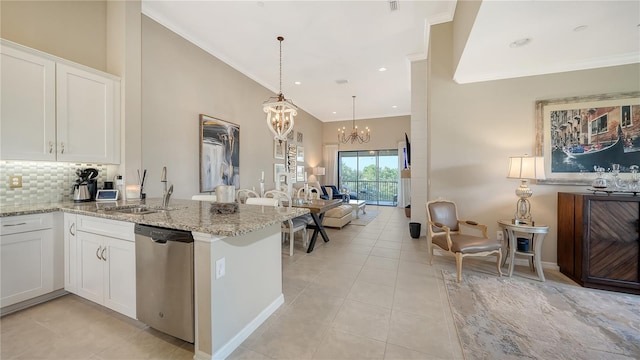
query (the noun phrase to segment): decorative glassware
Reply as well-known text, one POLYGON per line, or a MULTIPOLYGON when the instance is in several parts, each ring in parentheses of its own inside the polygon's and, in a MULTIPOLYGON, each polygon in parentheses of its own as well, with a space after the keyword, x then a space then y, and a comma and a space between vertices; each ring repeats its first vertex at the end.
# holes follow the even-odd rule
POLYGON ((620 169, 620 165, 618 164, 612 164, 612 168, 611 172, 612 176, 613 187, 618 190, 625 190, 627 186, 626 185, 625 181, 620 177, 619 178, 620 169))
POLYGON ((597 176, 595 180, 593 181, 592 186, 597 189, 603 189, 608 187, 608 182, 606 178, 604 176, 605 169, 602 167, 595 167, 595 169, 597 176))
POLYGON ((630 170, 632 174, 632 176, 629 182, 629 190, 633 191, 637 191, 640 190, 640 179, 638 175, 638 172, 640 168, 638 165, 630 165, 630 170))

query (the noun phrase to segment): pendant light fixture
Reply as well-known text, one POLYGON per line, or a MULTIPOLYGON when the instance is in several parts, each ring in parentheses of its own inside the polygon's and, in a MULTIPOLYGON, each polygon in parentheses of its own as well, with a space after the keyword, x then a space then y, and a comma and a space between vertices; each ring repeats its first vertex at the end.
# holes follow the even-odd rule
POLYGON ((338 130, 338 141, 345 144, 349 142, 353 144, 353 143, 357 142, 361 144, 364 143, 368 143, 370 140, 370 129, 367 127, 363 130, 358 133, 358 129, 355 123, 355 100, 356 96, 352 96, 353 100, 353 127, 349 135, 347 135, 345 126, 338 130))
POLYGON ((293 130, 294 122, 294 118, 297 114, 297 108, 292 101, 285 98, 282 92, 282 42, 284 39, 281 35, 276 38, 280 44, 280 90, 277 97, 271 97, 263 103, 263 111, 267 114, 266 119, 269 130, 274 134, 274 140, 286 141, 287 134, 293 130))

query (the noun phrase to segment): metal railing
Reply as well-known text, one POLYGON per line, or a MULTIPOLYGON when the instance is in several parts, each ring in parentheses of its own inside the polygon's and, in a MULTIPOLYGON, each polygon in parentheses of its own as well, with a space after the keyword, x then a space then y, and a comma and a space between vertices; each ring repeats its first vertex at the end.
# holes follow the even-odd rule
POLYGON ((357 194, 358 200, 365 200, 367 204, 378 205, 390 205, 394 206, 397 205, 398 187, 398 181, 343 181, 340 187, 349 189, 350 194, 357 194))

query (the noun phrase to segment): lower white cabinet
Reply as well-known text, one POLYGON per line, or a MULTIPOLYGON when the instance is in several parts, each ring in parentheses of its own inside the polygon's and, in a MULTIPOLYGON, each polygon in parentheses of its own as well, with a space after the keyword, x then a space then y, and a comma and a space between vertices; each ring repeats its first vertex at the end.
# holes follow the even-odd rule
POLYGON ((81 215, 77 215, 75 225, 76 231, 68 231, 73 228, 69 215, 69 225, 65 219, 66 230, 65 242, 68 234, 68 247, 65 252, 69 257, 69 262, 64 265, 66 270, 65 277, 66 289, 80 296, 105 306, 113 310, 136 319, 136 287, 135 262, 134 224, 130 223, 81 215), (73 250, 73 243, 75 243, 75 254, 73 250))
POLYGON ((64 289, 75 294, 77 291, 77 258, 76 254, 77 250, 77 229, 76 214, 64 213, 63 237, 64 241, 64 289))
POLYGON ((62 288, 62 276, 60 276, 62 263, 62 242, 55 224, 55 215, 52 213, 5 217, 0 219, 0 304, 2 308, 41 296, 62 288))

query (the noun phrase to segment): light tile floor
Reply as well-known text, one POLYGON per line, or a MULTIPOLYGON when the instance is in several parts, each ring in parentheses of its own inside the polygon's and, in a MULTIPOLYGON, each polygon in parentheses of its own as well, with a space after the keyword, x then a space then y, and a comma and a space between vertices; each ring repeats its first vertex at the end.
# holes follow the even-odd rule
MULTIPOLYGON (((378 211, 378 216, 366 226, 349 225, 340 230, 329 229, 330 243, 319 241, 313 253, 306 254, 298 238, 293 258, 288 256, 288 245, 283 252, 283 287, 286 303, 249 337, 229 358, 238 359, 463 359, 453 322, 441 273, 443 268, 455 273, 455 260, 450 256, 435 256, 433 267, 429 265, 425 238, 413 239, 409 236, 408 221, 401 208, 367 206, 367 211, 378 211)), ((73 295, 66 296, 4 317, 0 320, 1 333, 0 359, 192 359, 193 345, 163 334, 135 321, 73 295)), ((479 260, 465 260, 464 272, 478 272, 495 275, 495 263, 479 260)), ((558 272, 544 270, 549 281, 566 281, 558 272)), ((528 276, 526 267, 521 275, 528 276)))

